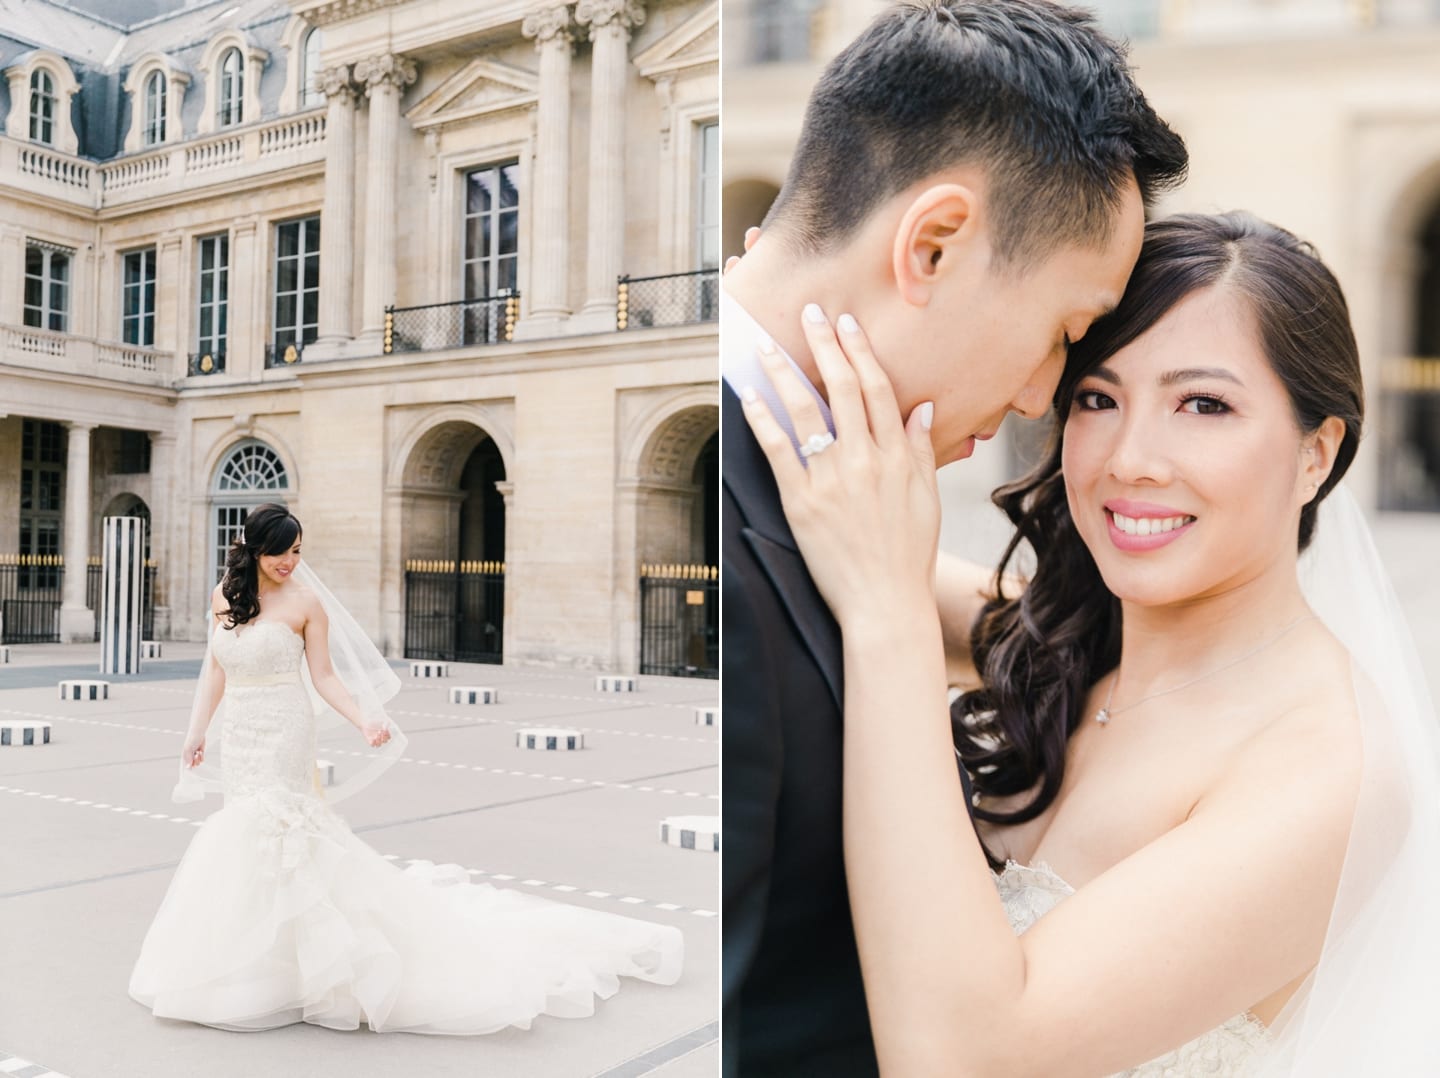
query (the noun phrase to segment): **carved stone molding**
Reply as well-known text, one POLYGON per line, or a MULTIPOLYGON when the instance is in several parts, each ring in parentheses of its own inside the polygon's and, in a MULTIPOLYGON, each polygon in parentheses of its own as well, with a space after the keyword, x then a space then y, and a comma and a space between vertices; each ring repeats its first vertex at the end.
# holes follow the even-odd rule
POLYGON ((354 77, 357 83, 363 84, 367 96, 371 95, 376 87, 389 84, 400 91, 417 79, 418 71, 414 62, 402 56, 388 53, 358 61, 354 68, 354 77))
POLYGON ((534 39, 538 49, 553 41, 558 41, 569 47, 573 42, 569 6, 563 3, 540 9, 526 16, 522 23, 522 33, 525 37, 534 39))
POLYGON ((593 41, 598 30, 610 25, 617 25, 626 32, 645 23, 646 13, 640 0, 580 0, 576 12, 577 22, 590 25, 590 37, 593 41))

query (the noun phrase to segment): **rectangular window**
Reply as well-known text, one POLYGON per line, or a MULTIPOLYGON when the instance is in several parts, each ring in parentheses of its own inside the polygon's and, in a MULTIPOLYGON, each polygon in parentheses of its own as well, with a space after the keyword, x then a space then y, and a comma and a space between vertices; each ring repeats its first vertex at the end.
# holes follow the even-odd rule
POLYGON ((273 362, 281 362, 288 346, 295 345, 297 350, 318 337, 318 309, 320 278, 320 217, 315 216, 276 225, 275 299, 272 345, 273 362))
MULTIPOLYGON (((492 300, 509 295, 517 286, 518 274, 519 166, 517 161, 472 170, 466 173, 463 221, 462 286, 464 300, 492 300)), ((501 301, 465 307, 464 344, 497 341, 503 337, 504 306, 501 301)))
POLYGON ((214 560, 212 568, 215 582, 219 582, 223 576, 229 548, 243 530, 243 526, 248 515, 248 506, 225 506, 216 506, 213 555, 214 560))
POLYGON ((154 247, 123 255, 122 300, 122 339, 125 343, 147 347, 154 346, 156 274, 156 252, 154 247))
POLYGON ((715 121, 699 125, 697 144, 699 148, 697 164, 697 190, 695 246, 696 269, 717 269, 720 261, 719 126, 715 121))
POLYGON ((26 250, 23 319, 25 325, 60 332, 68 330, 71 266, 73 251, 36 241, 29 241, 26 250))
MULTIPOLYGON (((61 554, 61 524, 63 517, 65 430, 59 423, 25 419, 22 429, 19 554, 52 556, 61 554)), ((22 567, 18 574, 17 586, 22 589, 57 589, 60 585, 60 570, 57 566, 22 567)))
POLYGON ((199 277, 197 291, 197 352, 200 357, 210 356, 215 369, 223 369, 228 337, 228 233, 200 238, 198 248, 199 277))

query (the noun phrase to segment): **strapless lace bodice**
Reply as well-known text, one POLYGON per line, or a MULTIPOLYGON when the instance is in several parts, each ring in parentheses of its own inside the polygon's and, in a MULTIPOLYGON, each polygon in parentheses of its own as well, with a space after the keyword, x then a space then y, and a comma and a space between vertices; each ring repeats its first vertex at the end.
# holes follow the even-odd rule
POLYGON ((316 752, 316 733, 312 704, 299 672, 304 653, 304 639, 282 622, 259 620, 231 630, 222 628, 214 636, 213 654, 225 673, 224 719, 220 727, 227 800, 238 795, 252 796, 264 791, 313 795, 316 752))
MULTIPOLYGON (((1124 1078, 1199 1078, 1203 1076, 1242 1076, 1251 1072, 1270 1040, 1266 1027, 1247 1013, 1243 1013, 1166 1055, 1124 1072, 1124 1078)), ((994 879, 1012 928, 1017 935, 1021 934, 1075 890, 1042 862, 1027 867, 1012 860, 994 879)))

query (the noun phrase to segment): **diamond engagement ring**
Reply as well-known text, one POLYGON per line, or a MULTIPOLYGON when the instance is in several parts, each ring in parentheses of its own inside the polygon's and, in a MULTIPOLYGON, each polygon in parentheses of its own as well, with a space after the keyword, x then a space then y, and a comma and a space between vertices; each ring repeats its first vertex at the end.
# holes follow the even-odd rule
POLYGON ((806 441, 799 446, 799 453, 802 458, 808 458, 822 452, 835 442, 835 436, 828 432, 812 434, 806 441))

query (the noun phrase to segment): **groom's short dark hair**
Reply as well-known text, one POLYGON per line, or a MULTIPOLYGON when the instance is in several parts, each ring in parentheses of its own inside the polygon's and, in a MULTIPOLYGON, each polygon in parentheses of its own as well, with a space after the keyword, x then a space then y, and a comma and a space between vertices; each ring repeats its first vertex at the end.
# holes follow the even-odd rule
POLYGON ((998 267, 1019 270, 1070 244, 1101 246, 1107 241, 1126 180, 1133 173, 1147 206, 1155 192, 1180 183, 1189 161, 1183 141, 1155 113, 1133 80, 1123 47, 1105 35, 1089 13, 1040 0, 921 0, 899 4, 883 13, 826 68, 813 91, 787 179, 764 223, 808 254, 824 253, 846 238, 883 200, 939 171, 965 163, 982 168, 987 176, 991 235, 998 267))

